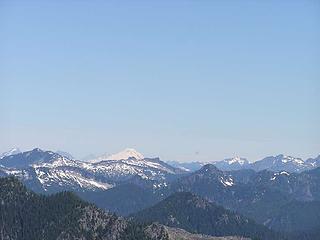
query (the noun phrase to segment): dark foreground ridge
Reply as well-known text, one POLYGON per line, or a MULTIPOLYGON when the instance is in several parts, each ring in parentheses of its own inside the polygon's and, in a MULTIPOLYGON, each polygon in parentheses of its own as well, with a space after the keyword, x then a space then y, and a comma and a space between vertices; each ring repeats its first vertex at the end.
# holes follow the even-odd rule
POLYGON ((28 189, 14 177, 8 178, 0 178, 0 239, 21 240, 72 240, 76 239, 87 240, 171 240, 181 239, 188 240, 194 239, 205 240, 238 240, 244 238, 234 237, 224 237, 220 238, 191 234, 183 230, 171 228, 158 224, 145 225, 136 223, 106 212, 82 200, 74 194, 69 192, 63 192, 48 196, 38 195, 28 189))
POLYGON ((63 192, 49 196, 42 196, 29 191, 15 178, 0 178, 0 239, 24 240, 37 239, 53 240, 54 239, 110 239, 118 240, 127 239, 149 239, 143 231, 142 225, 136 225, 112 214, 108 214, 92 205, 83 201, 71 192, 63 192))
POLYGON ((274 240, 282 238, 264 226, 257 224, 252 220, 235 213, 213 203, 207 201, 193 194, 186 192, 180 192, 174 194, 152 207, 141 211, 134 215, 133 216, 134 219, 142 223, 158 222, 171 227, 181 228, 193 233, 198 233, 216 236, 227 236, 235 235, 249 237, 255 239, 272 239, 274 240))

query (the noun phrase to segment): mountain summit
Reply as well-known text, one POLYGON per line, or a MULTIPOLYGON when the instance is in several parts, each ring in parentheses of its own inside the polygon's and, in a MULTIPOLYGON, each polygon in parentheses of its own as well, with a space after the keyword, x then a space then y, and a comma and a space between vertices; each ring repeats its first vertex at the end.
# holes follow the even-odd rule
POLYGON ((132 148, 127 148, 122 151, 115 154, 109 155, 107 158, 107 160, 126 160, 130 158, 134 158, 138 160, 144 159, 144 158, 143 154, 139 153, 139 152, 132 148))
POLYGON ((218 167, 220 169, 226 171, 239 170, 243 168, 245 168, 249 166, 249 163, 247 159, 236 156, 236 157, 225 159, 221 161, 217 162, 214 163, 214 165, 218 167))
POLYGON ((290 172, 301 172, 305 170, 307 170, 311 168, 308 163, 304 162, 301 158, 298 158, 281 154, 280 154, 276 156, 270 156, 263 159, 259 161, 257 161, 252 164, 252 168, 256 171, 260 171, 266 169, 272 171, 280 171, 284 170, 290 172))
POLYGON ((89 161, 93 163, 98 162, 106 160, 126 160, 132 158, 136 159, 137 160, 141 160, 145 158, 143 154, 139 153, 139 152, 132 148, 126 148, 124 150, 114 154, 104 154, 100 156, 95 159, 89 161))

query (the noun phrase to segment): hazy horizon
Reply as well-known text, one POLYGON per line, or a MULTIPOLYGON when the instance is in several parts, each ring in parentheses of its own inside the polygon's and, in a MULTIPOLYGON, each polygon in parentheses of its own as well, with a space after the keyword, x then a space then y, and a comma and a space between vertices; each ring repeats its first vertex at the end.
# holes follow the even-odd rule
MULTIPOLYGON (((319 156, 320 156, 320 153, 306 158, 303 158, 299 156, 292 156, 294 155, 280 153, 272 155, 265 155, 258 159, 249 159, 244 156, 235 155, 233 156, 225 156, 224 158, 220 159, 196 160, 198 159, 184 161, 180 159, 164 159, 159 155, 154 154, 150 155, 145 155, 137 149, 129 148, 119 150, 121 151, 115 152, 107 152, 93 153, 83 156, 77 156, 70 152, 64 150, 58 149, 41 149, 40 147, 41 150, 46 151, 61 152, 69 154, 73 157, 78 160, 85 161, 94 160, 102 156, 110 156, 110 155, 125 151, 127 149, 132 149, 136 151, 141 154, 143 154, 145 158, 158 158, 159 156, 160 160, 162 160, 167 162, 171 162, 171 161, 184 163, 199 162, 216 162, 237 157, 247 159, 250 163, 255 162, 261 160, 266 157, 273 156, 281 155, 293 157, 300 158, 305 161, 306 160, 310 158, 315 158, 319 156)), ((29 149, 20 149, 19 147, 15 147, 8 150, 12 150, 16 149, 22 151, 20 152, 25 152, 33 150, 38 147, 33 148, 29 149)), ((2 153, 1 151, 0 154, 2 153)))
POLYGON ((269 1, 199 2, 162 1, 158 2, 107 1, 0 1, 0 26, 2 38, 0 42, 0 153, 15 147, 27 150, 37 147, 42 149, 67 151, 79 158, 90 154, 115 153, 128 147, 137 149, 147 156, 159 156, 162 160, 192 161, 221 160, 228 157, 241 156, 253 161, 272 155, 285 154, 305 159, 318 156, 320 152, 320 103, 319 99, 320 81, 320 30, 318 26, 320 19, 320 3, 316 1, 269 1))

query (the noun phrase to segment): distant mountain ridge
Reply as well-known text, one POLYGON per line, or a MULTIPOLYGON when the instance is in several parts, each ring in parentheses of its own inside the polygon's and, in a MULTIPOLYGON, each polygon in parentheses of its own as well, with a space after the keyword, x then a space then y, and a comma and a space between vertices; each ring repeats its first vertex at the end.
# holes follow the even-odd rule
POLYGON ((290 172, 301 172, 305 170, 308 170, 313 168, 313 166, 309 164, 310 163, 304 161, 300 158, 296 158, 291 156, 288 156, 281 154, 280 155, 267 157, 259 161, 257 161, 251 164, 250 168, 254 169, 256 171, 266 170, 277 171, 282 171, 282 170, 290 172))
POLYGON ((226 171, 233 171, 245 169, 252 169, 256 171, 268 170, 277 172, 277 171, 300 172, 320 167, 320 155, 315 158, 310 158, 304 161, 300 158, 289 156, 282 154, 275 156, 269 156, 257 161, 251 163, 245 158, 238 157, 228 158, 221 161, 197 162, 186 162, 186 163, 174 161, 169 161, 168 163, 178 168, 180 168, 190 172, 198 170, 206 164, 212 164, 216 166, 221 170, 226 171))
MULTIPOLYGON (((180 169, 180 172, 190 172, 198 170, 206 164, 213 164, 223 171, 234 171, 244 169, 252 169, 256 171, 268 170, 277 172, 277 171, 300 172, 320 167, 320 155, 314 158, 310 158, 305 160, 298 158, 282 154, 275 156, 269 156, 254 162, 250 162, 246 159, 238 156, 225 159, 221 161, 207 162, 189 162, 167 161, 168 165, 176 169, 180 169)), ((95 163, 99 163, 103 161, 124 161, 132 159, 138 160, 152 159, 144 157, 141 153, 131 148, 127 148, 120 152, 115 154, 104 154, 84 162, 95 163)), ((1 159, 11 156, 11 158, 18 158, 12 156, 17 155, 22 153, 18 148, 14 148, 9 151, 1 154, 0 155, 0 165, 8 167, 21 167, 21 163, 11 160, 11 165, 6 164, 1 159)), ((60 151, 55 152, 51 151, 43 151, 53 154, 58 154, 58 155, 66 158, 75 160, 73 156, 68 152, 60 151)), ((24 166, 28 166, 30 163, 26 162, 24 166)))
MULTIPOLYGON (((320 221, 320 216, 317 214, 320 210, 320 206, 312 203, 320 200, 320 168, 315 169, 299 173, 277 172, 265 171, 255 172, 254 170, 222 171, 213 165, 208 164, 204 166, 199 170, 182 177, 171 183, 167 187, 162 189, 163 193, 168 196, 176 192, 191 192, 208 200, 238 212, 253 219, 259 223, 275 229, 285 229, 289 232, 295 229, 282 220, 284 216, 288 216, 287 222, 291 221, 300 225, 299 229, 307 229, 311 226, 320 221), (294 217, 291 211, 296 211, 286 206, 296 202, 302 202, 309 213, 310 222, 303 218, 304 214, 294 217)), ((299 206, 294 204, 291 206, 299 206)))

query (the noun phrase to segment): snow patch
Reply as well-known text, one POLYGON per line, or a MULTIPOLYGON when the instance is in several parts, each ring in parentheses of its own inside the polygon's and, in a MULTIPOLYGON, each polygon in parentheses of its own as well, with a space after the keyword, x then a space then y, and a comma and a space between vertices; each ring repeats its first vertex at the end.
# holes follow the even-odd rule
POLYGON ((220 180, 220 181, 224 186, 229 187, 234 185, 234 182, 232 178, 230 177, 229 177, 226 179, 225 180, 222 176, 220 180))
POLYGON ((270 180, 273 181, 278 177, 276 176, 283 175, 289 176, 290 174, 289 173, 285 171, 282 171, 278 173, 274 173, 272 177, 271 176, 270 180))

